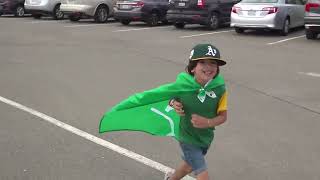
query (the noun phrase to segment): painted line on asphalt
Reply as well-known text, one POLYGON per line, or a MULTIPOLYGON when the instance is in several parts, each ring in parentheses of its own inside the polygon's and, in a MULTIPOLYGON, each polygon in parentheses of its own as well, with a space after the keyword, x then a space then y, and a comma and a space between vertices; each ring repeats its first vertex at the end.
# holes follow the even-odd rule
POLYGON ((46 20, 48 21, 42 20, 43 21, 40 20, 38 21, 37 21, 23 22, 26 24, 34 24, 49 23, 55 23, 62 22, 66 22, 66 19, 65 21, 61 20, 63 21, 59 20, 46 20))
POLYGON ((301 74, 314 77, 320 77, 320 74, 319 73, 309 72, 299 72, 299 74, 301 74))
POLYGON ((116 30, 111 32, 123 32, 138 31, 142 30, 157 29, 164 28, 168 28, 168 26, 164 26, 162 27, 155 27, 141 28, 130 29, 120 30, 116 30))
POLYGON ((108 24, 104 23, 106 24, 84 24, 78 25, 80 24, 74 25, 69 25, 63 27, 69 28, 84 27, 90 27, 101 26, 105 26, 108 24))
POLYGON ((274 42, 268 43, 266 44, 268 45, 272 45, 281 43, 292 40, 300 38, 305 37, 305 35, 300 35, 302 36, 298 36, 290 38, 289 38, 274 42))
MULTIPOLYGON (((45 121, 46 121, 55 125, 70 132, 86 139, 104 147, 114 151, 120 154, 130 158, 148 166, 155 169, 165 173, 169 171, 173 171, 173 169, 162 164, 145 157, 136 153, 109 142, 83 131, 56 119, 40 112, 25 106, 1 96, 0 97, 0 101, 4 103, 14 107, 21 110, 38 117, 45 121)), ((187 176, 183 179, 186 180, 195 180, 191 176, 187 176)))
POLYGON ((226 31, 219 31, 208 33, 196 34, 184 36, 180 36, 179 38, 186 38, 195 37, 208 35, 217 34, 231 32, 235 30, 228 30, 226 31))

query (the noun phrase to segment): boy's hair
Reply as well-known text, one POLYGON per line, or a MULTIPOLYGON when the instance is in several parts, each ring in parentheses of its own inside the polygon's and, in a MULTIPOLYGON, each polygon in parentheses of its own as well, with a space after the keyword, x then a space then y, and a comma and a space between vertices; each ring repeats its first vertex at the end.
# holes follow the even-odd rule
MULTIPOLYGON (((198 60, 196 61, 189 61, 189 63, 186 67, 185 69, 187 73, 188 73, 193 76, 195 75, 193 74, 195 73, 191 72, 196 66, 199 61, 198 60)), ((219 66, 217 66, 217 72, 215 76, 214 75, 213 79, 219 74, 220 70, 219 66)))

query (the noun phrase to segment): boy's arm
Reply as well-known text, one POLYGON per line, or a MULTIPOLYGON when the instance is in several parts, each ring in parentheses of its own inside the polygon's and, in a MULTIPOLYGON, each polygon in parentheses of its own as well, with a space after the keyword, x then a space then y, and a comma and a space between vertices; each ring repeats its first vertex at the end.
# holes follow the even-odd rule
POLYGON ((227 120, 227 112, 226 110, 224 111, 220 111, 218 115, 219 116, 214 117, 216 118, 208 119, 208 127, 210 128, 221 125, 222 124, 227 120))
POLYGON ((199 128, 210 128, 221 125, 222 124, 227 120, 227 112, 226 110, 218 113, 218 116, 217 116, 213 118, 206 118, 202 116, 196 114, 192 114, 192 116, 191 121, 194 127, 199 128))
POLYGON ((227 119, 227 103, 228 105, 227 96, 227 92, 224 92, 224 93, 221 98, 219 102, 218 108, 217 111, 218 116, 217 116, 214 118, 209 120, 208 125, 209 127, 213 127, 218 126, 224 123, 227 119))
POLYGON ((217 112, 217 116, 213 118, 207 118, 200 116, 196 114, 192 114, 192 116, 191 121, 194 127, 199 128, 210 128, 221 125, 222 124, 227 120, 227 93, 225 92, 221 98, 219 102, 217 112))

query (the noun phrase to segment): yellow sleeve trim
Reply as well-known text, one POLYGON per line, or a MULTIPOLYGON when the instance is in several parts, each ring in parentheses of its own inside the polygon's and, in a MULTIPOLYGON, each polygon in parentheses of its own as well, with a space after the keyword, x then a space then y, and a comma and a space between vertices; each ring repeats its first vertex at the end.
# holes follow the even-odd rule
POLYGON ((220 99, 218 107, 217 112, 218 113, 222 111, 226 111, 227 109, 227 92, 225 92, 220 99))

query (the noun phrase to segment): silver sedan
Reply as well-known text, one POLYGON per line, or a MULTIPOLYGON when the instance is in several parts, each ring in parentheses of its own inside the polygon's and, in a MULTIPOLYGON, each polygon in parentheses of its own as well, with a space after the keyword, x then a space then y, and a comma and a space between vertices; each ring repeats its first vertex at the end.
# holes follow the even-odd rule
POLYGON ((304 25, 304 4, 303 0, 242 0, 242 1, 234 5, 232 9, 231 16, 231 27, 234 27, 237 33, 243 33, 247 29, 271 29, 278 30, 283 35, 287 35, 290 29, 304 25))

